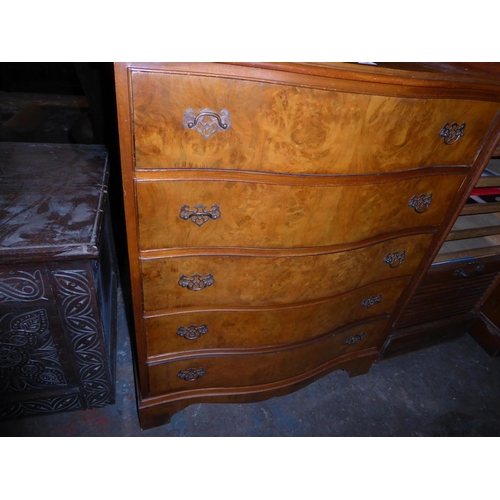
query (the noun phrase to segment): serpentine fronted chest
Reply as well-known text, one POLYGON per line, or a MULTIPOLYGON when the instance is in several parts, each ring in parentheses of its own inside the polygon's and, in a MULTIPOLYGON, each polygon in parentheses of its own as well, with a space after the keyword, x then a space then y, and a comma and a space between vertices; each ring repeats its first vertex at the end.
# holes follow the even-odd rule
POLYGON ((139 415, 143 429, 167 422, 173 413, 192 403, 252 401, 288 393, 333 370, 344 369, 351 375, 364 373, 376 361, 394 323, 426 271, 491 152, 499 133, 500 86, 488 78, 442 67, 396 69, 350 64, 314 64, 116 63, 115 67, 120 138, 138 360, 139 415))

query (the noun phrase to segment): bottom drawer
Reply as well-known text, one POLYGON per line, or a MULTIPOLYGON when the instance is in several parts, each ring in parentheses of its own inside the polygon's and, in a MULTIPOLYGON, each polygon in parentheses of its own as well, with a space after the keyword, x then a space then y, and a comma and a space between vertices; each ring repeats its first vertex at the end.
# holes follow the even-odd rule
POLYGON ((149 370, 150 396, 157 396, 179 391, 205 388, 238 387, 263 384, 282 380, 308 372, 341 355, 381 345, 387 320, 368 323, 300 346, 255 354, 250 353, 212 356, 203 356, 150 365, 149 370))

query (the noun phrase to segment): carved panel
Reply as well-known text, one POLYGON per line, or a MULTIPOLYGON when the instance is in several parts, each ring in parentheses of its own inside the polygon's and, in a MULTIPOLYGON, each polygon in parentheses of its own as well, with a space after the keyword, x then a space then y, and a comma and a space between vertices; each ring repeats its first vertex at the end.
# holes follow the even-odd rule
POLYGON ((57 350, 50 330, 46 309, 37 309, 26 311, 6 314, 0 318, 0 393, 9 392, 17 392, 33 388, 44 388, 67 385, 57 350))
POLYGON ((77 368, 83 387, 83 392, 88 407, 98 407, 103 406, 109 402, 111 395, 104 356, 100 348, 100 333, 96 316, 97 312, 93 306, 91 290, 86 271, 81 270, 61 270, 52 272, 56 282, 58 291, 62 300, 62 312, 71 344, 74 351, 77 368))
POLYGON ((0 304, 12 301, 31 302, 39 300, 46 300, 43 279, 40 271, 35 271, 31 273, 26 271, 14 270, 9 271, 0 271, 0 304))
POLYGON ((0 419, 8 419, 23 416, 33 415, 41 413, 50 413, 54 412, 76 410, 81 409, 81 405, 78 394, 73 394, 69 395, 65 395, 48 398, 29 400, 0 407, 0 419))

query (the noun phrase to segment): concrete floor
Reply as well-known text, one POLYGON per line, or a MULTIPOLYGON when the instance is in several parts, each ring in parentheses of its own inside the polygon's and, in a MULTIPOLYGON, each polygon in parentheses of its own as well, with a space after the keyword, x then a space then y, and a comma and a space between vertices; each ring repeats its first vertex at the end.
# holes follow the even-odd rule
POLYGON ((140 429, 136 409, 130 341, 126 317, 126 307, 120 293, 118 318, 116 404, 98 409, 32 417, 0 423, 0 436, 230 436, 500 436, 500 358, 490 358, 472 338, 467 335, 448 343, 385 361, 373 366, 368 374, 350 379, 344 371, 334 372, 303 389, 290 395, 262 402, 246 404, 195 404, 174 415, 170 424, 144 431, 140 429))

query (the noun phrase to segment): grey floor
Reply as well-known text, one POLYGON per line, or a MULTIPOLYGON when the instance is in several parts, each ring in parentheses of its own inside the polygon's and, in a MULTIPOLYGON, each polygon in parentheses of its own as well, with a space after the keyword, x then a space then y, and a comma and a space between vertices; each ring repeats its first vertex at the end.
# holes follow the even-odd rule
POLYGON ((190 406, 175 415, 169 424, 144 431, 140 429, 136 411, 130 341, 126 318, 126 308, 120 294, 118 319, 116 404, 98 409, 33 417, 0 423, 0 436, 169 436, 173 437, 206 436, 434 436, 500 436, 500 358, 490 358, 472 338, 467 335, 448 343, 385 361, 373 366, 368 374, 352 378, 342 371, 334 372, 301 390, 292 394, 262 402, 246 404, 198 404, 190 406))

